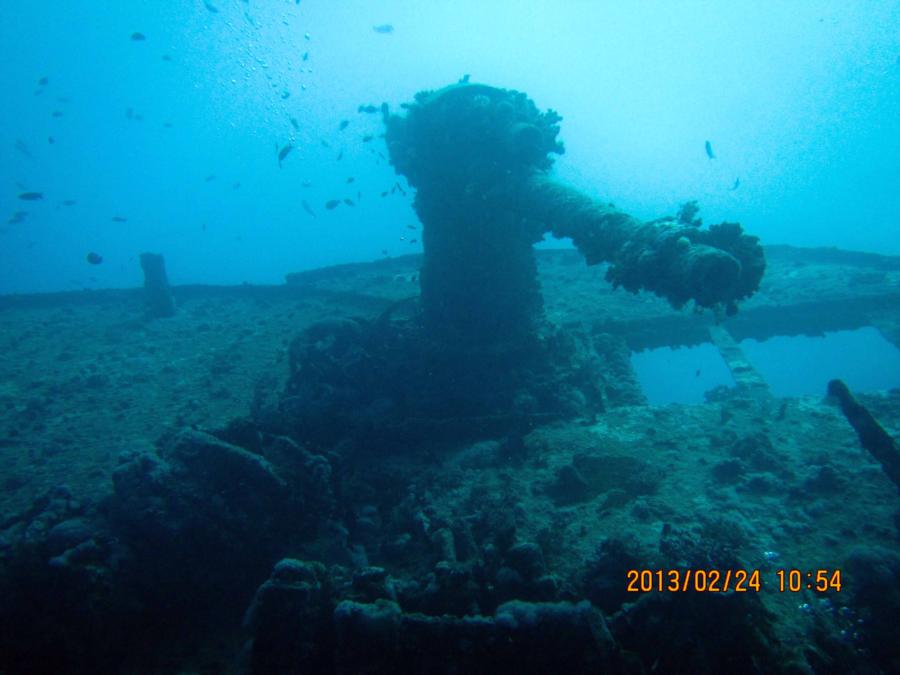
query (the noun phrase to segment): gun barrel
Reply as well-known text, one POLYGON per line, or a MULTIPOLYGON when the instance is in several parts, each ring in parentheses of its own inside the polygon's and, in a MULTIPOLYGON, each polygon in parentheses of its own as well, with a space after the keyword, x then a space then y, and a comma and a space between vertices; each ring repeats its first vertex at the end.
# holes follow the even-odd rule
POLYGON ((764 255, 756 237, 746 235, 738 223, 723 223, 703 230, 693 224, 670 220, 646 223, 609 205, 594 199, 541 171, 535 171, 526 178, 511 184, 512 193, 503 197, 518 213, 542 221, 555 237, 570 238, 589 264, 610 263, 607 280, 632 292, 649 290, 666 299, 675 307, 682 307, 690 298, 703 307, 725 306, 732 312, 738 300, 748 297, 757 290, 765 268, 764 255))

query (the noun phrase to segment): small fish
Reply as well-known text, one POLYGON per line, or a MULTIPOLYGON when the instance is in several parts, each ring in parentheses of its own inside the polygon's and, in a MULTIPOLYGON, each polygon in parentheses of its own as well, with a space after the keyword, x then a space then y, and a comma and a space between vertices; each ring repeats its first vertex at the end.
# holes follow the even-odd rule
POLYGON ((112 217, 112 221, 115 222, 122 223, 127 222, 127 218, 120 216, 117 215, 112 217))
POLYGON ((740 179, 741 178, 737 177, 734 182, 732 186, 732 187, 728 189, 731 191, 737 190, 740 185, 740 179))
POLYGON ((355 180, 355 178, 351 176, 347 178, 346 183, 349 184, 353 183, 355 180))
POLYGON ((67 199, 61 202, 62 207, 63 206, 69 207, 77 204, 77 201, 73 199, 67 199))
POLYGON ((311 39, 311 35, 308 32, 304 34, 304 39, 308 41, 311 39))
POLYGON ((321 145, 326 148, 331 148, 331 146, 329 142, 323 139, 321 141, 321 145))
POLYGON ((26 143, 21 139, 17 139, 15 142, 15 149, 20 153, 31 160, 33 157, 26 143))
POLYGON ((393 25, 389 24, 380 24, 382 25, 373 26, 373 31, 380 34, 389 34, 393 33, 394 29, 393 25))
POLYGON ((334 199, 330 200, 325 203, 325 208, 329 210, 333 210, 335 208, 340 204, 340 200, 334 199))
POLYGON ((291 116, 290 121, 295 130, 298 131, 300 130, 299 124, 296 118, 292 117, 291 116))
POLYGON ((281 100, 285 100, 290 97, 290 92, 287 90, 283 90, 281 94, 281 100))
POLYGON ((705 143, 705 150, 707 155, 709 159, 714 159, 717 157, 714 153, 712 148, 711 143, 708 139, 705 143))
POLYGON ((302 60, 304 61, 308 61, 309 56, 309 52, 307 50, 302 56, 302 60))
POLYGON ((34 201, 43 199, 43 192, 23 192, 18 195, 18 199, 26 201, 34 201))
POLYGON ((344 130, 349 124, 349 120, 344 119, 340 122, 339 126, 339 130, 344 130))
POLYGON ((316 215, 306 200, 301 200, 301 204, 304 210, 310 215, 314 217, 316 216, 316 215))
POLYGON ((301 182, 301 187, 308 188, 312 186, 312 182, 308 180, 305 180, 301 182))
POLYGON ((382 191, 380 195, 382 198, 387 196, 390 193, 387 191, 382 191))
POLYGON ((336 158, 336 161, 340 161, 342 159, 343 155, 343 151, 340 151, 336 158))
POLYGON ((131 40, 136 42, 145 41, 146 39, 145 35, 139 32, 134 32, 131 36, 131 40))
POLYGON ((241 183, 239 182, 234 182, 232 185, 232 189, 235 190, 236 190, 240 189, 241 185, 241 183))
POLYGON ((386 249, 382 249, 381 251, 382 255, 388 256, 388 250, 386 249))
POLYGON ((48 84, 49 80, 47 76, 42 76, 38 81, 38 85, 41 86, 45 86, 48 84))
POLYGON ((370 104, 368 105, 360 105, 357 112, 370 114, 378 112, 379 108, 375 106, 370 104))
POLYGON ((86 256, 86 260, 89 264, 94 265, 100 265, 103 261, 103 257, 99 254, 95 252, 91 251, 86 256))
POLYGON ((166 54, 161 57, 162 59, 163 60, 167 62, 172 62, 172 58, 170 55, 166 54))
POLYGON ((355 206, 355 202, 351 199, 350 198, 346 198, 342 200, 345 204, 352 207, 355 206))
POLYGON ((364 143, 367 143, 371 141, 374 137, 373 135, 365 135, 362 139, 363 144, 364 143))
POLYGON ((28 216, 28 211, 17 211, 7 220, 7 224, 15 224, 23 222, 28 216))
POLYGON ((51 144, 55 144, 55 140, 54 137, 50 136, 48 136, 48 143, 51 144))
POLYGON ((168 129, 173 127, 173 123, 167 121, 163 123, 163 127, 168 129))
POLYGON ((279 167, 282 167, 282 162, 290 153, 293 149, 293 145, 289 143, 280 149, 278 153, 278 159, 279 167))
POLYGON ((411 239, 409 243, 412 244, 417 243, 417 239, 413 238, 414 239, 411 239))
POLYGON ((415 225, 409 224, 408 226, 407 224, 407 229, 414 230, 416 230, 417 229, 415 225))
POLYGON ((209 174, 211 175, 207 175, 204 179, 205 182, 210 182, 216 180, 217 176, 214 174, 209 174))
POLYGON ((56 110, 51 113, 53 118, 59 118, 63 116, 63 112, 61 111, 56 110))
POLYGON ((219 13, 219 10, 207 0, 204 0, 203 4, 206 9, 212 13, 219 13))

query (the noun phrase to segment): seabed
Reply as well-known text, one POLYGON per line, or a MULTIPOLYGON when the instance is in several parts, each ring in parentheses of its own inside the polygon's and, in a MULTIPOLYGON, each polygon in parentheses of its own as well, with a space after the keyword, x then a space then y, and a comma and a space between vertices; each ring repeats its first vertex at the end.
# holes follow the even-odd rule
MULTIPOLYGON (((69 672, 546 672, 549 667, 575 672, 887 672, 900 664, 893 633, 900 610, 898 490, 866 450, 836 404, 824 395, 778 399, 741 351, 739 341, 873 327, 900 349, 900 258, 835 250, 769 246, 763 286, 730 318, 674 310, 661 298, 612 290, 604 280, 605 266, 587 267, 576 250, 536 251, 545 317, 554 325, 584 334, 620 355, 662 346, 716 345, 738 386, 713 393, 706 404, 651 406, 644 403, 626 357, 604 372, 602 412, 574 417, 518 414, 511 424, 491 427, 444 419, 403 438, 378 435, 378 417, 333 442, 278 433, 268 422, 290 378, 292 343, 304 330, 326 320, 373 322, 418 293, 418 255, 292 274, 281 286, 174 286, 175 316, 146 322, 140 288, 0 297, 0 672, 69 672), (759 570, 760 590, 628 592, 629 570, 759 570), (807 572, 840 570, 841 589, 807 590, 807 572), (802 572, 801 589, 780 591, 778 570, 802 572)), ((900 390, 856 396, 895 439, 900 428, 900 390)))

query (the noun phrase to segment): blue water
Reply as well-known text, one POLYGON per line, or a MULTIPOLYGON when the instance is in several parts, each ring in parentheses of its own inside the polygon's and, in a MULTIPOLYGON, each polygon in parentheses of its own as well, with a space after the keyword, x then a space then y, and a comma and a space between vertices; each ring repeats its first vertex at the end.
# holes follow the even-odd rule
POLYGON ((631 360, 634 371, 642 390, 650 405, 663 405, 671 403, 700 404, 704 402, 706 392, 718 387, 734 387, 735 383, 727 366, 715 346, 709 343, 692 347, 673 348, 665 347, 634 353, 631 360))
MULTIPOLYGON (((830 332, 820 336, 775 336, 763 341, 748 339, 741 341, 740 346, 748 361, 766 381, 772 394, 779 397, 824 396, 830 379, 841 379, 854 391, 884 391, 900 387, 900 351, 883 337, 874 327, 830 332)), ((706 400, 705 394, 718 387, 735 387, 735 382, 717 349, 710 342, 692 347, 673 348, 663 347, 632 354, 632 366, 650 405, 663 405, 671 403, 699 404, 706 400)))
POLYGON ((829 332, 819 337, 795 336, 791 337, 777 336, 761 342, 752 339, 744 340, 741 345, 748 359, 765 379, 774 395, 779 396, 824 395, 828 382, 833 379, 841 379, 852 389, 860 391, 887 390, 900 387, 900 351, 885 339, 875 328, 866 327, 857 330, 829 332))
POLYGON ((472 80, 526 91, 540 107, 559 110, 567 152, 556 164, 560 177, 644 219, 671 213, 686 199, 699 199, 706 223, 737 219, 766 243, 819 245, 900 254, 900 130, 900 60, 900 6, 893 2, 740 3, 420 2, 210 0, 214 13, 198 0, 122 3, 79 1, 10 4, 0 25, 2 108, 0 115, 0 293, 138 285, 142 279, 136 256, 146 250, 165 254, 172 283, 279 283, 286 272, 421 250, 406 237, 415 219, 408 195, 379 196, 398 180, 385 160, 379 115, 357 114, 358 105, 386 101, 394 108, 421 89, 438 88, 470 73, 472 80), (325 211, 326 200, 359 196, 360 204, 325 211), (23 191, 43 192, 42 201, 22 202, 16 197, 23 191), (276 152, 290 142, 296 147, 279 168, 276 152), (89 266, 85 257, 92 250, 105 262, 89 266), (394 32, 375 32, 373 26, 390 23, 394 32), (304 198, 318 215, 311 217, 300 206, 304 198), (703 146, 708 139, 717 158, 708 158, 703 146), (6 223, 18 211, 28 211, 20 222, 6 223))

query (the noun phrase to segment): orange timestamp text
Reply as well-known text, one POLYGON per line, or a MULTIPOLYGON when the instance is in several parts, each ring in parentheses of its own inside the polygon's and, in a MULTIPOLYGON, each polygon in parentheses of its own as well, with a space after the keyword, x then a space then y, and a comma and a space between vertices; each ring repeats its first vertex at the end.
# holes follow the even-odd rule
POLYGON ((626 589, 629 593, 664 592, 707 592, 711 593, 742 592, 761 592, 765 587, 780 592, 799 592, 809 590, 819 592, 842 591, 842 574, 840 569, 780 569, 765 573, 758 569, 688 569, 629 569, 626 573, 627 580, 626 589))

